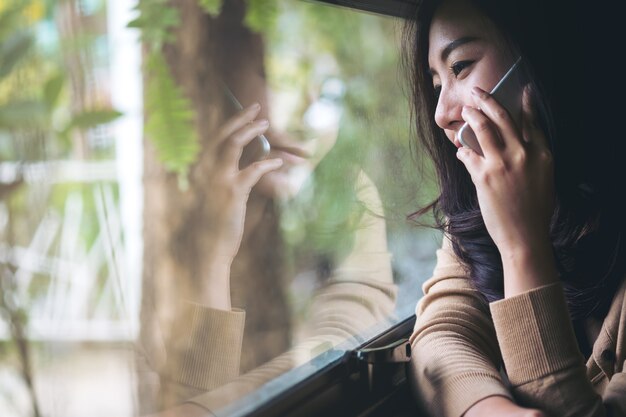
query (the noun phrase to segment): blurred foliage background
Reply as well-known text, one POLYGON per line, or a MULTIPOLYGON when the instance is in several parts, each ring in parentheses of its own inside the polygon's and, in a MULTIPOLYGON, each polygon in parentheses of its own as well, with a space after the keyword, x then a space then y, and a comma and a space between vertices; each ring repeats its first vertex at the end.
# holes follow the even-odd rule
MULTIPOLYGON (((71 394, 72 384, 52 389, 58 366, 78 351, 86 351, 98 343, 107 346, 134 338, 123 321, 128 319, 127 299, 126 282, 140 282, 141 276, 127 276, 119 260, 126 238, 119 221, 120 190, 115 166, 116 146, 110 124, 125 116, 112 105, 108 75, 110 45, 107 41, 107 2, 103 0, 0 0, 0 318, 0 415, 85 415, 85 410, 58 403, 54 396, 71 394), (122 330, 111 330, 114 322, 121 322, 122 330)), ((350 250, 355 225, 366 210, 355 197, 358 172, 362 170, 374 181, 383 201, 383 211, 375 214, 385 216, 398 284, 406 283, 406 298, 399 300, 399 318, 413 310, 420 282, 432 267, 432 233, 407 225, 406 215, 434 197, 436 189, 428 171, 416 171, 418 152, 413 152, 404 75, 399 71, 401 21, 312 2, 293 0, 247 0, 246 26, 264 35, 268 49, 266 66, 271 69, 292 65, 295 50, 301 59, 290 73, 294 88, 305 88, 312 67, 306 62, 326 53, 336 58, 345 88, 342 122, 337 142, 298 197, 282 206, 281 228, 289 260, 314 252, 331 253, 340 258, 350 250)), ((178 240, 186 220, 195 194, 203 192, 203 185, 190 178, 207 141, 201 127, 203 108, 167 51, 176 50, 189 16, 188 7, 208 21, 219 16, 223 0, 172 1, 141 0, 135 4, 135 18, 126 25, 140 31, 143 44, 143 90, 146 142, 146 172, 155 169, 144 201, 149 204, 157 193, 170 202, 162 212, 143 211, 143 221, 151 230, 164 225, 161 244, 147 247, 143 262, 147 265, 169 257, 167 245, 178 240)), ((149 265, 143 276, 159 281, 149 265)), ((95 387, 98 375, 95 367, 88 375, 95 387)), ((150 230, 143 238, 153 242, 150 230)), ((189 245, 199 241, 189 236, 189 245)))
MULTIPOLYGON (((4 415, 52 415, 51 410, 41 408, 41 392, 46 390, 37 371, 49 365, 52 355, 49 348, 40 339, 49 340, 55 328, 45 329, 44 321, 58 325, 49 314, 64 310, 50 308, 56 284, 66 286, 69 277, 80 278, 81 273, 61 269, 59 261, 71 262, 90 252, 101 233, 94 196, 104 182, 115 196, 117 192, 113 174, 98 183, 89 180, 90 172, 100 167, 109 172, 107 163, 116 157, 112 139, 104 126, 122 115, 111 106, 105 80, 99 76, 108 61, 104 35, 106 24, 105 3, 101 1, 88 2, 40 0, 1 0, 0 5, 0 317, 0 375, 4 376, 0 391, 0 413, 4 415), (64 223, 68 214, 79 214, 73 219, 74 233, 68 233, 70 224, 64 223), (67 210, 72 201, 80 206, 76 211, 67 210), (70 240, 72 257, 65 257, 70 240)), ((91 272, 94 288, 103 290, 107 267, 100 265, 91 272)), ((54 302, 67 302, 63 295, 54 302)))

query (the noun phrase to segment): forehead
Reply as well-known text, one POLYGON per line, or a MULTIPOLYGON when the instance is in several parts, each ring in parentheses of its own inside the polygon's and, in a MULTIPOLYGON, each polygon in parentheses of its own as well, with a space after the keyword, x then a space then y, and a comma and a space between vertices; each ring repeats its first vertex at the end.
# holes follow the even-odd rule
POLYGON ((442 3, 434 14, 429 31, 428 61, 432 65, 438 62, 442 50, 452 41, 465 37, 474 37, 495 45, 498 43, 498 35, 494 25, 481 11, 476 8, 467 0, 447 0, 442 3))

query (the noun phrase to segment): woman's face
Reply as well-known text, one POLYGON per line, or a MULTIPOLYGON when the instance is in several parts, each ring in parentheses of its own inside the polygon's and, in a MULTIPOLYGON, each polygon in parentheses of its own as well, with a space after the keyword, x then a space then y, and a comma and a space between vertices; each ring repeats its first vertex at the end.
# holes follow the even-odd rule
POLYGON ((238 97, 244 107, 256 101, 262 106, 257 119, 265 118, 270 121, 270 127, 265 133, 271 148, 268 158, 280 158, 284 161, 281 168, 264 175, 255 187, 256 191, 267 197, 282 199, 288 199, 296 195, 319 163, 335 144, 338 133, 340 113, 336 107, 320 105, 318 92, 310 92, 306 98, 295 89, 271 89, 261 67, 250 65, 233 72, 229 77, 235 96, 238 97), (310 127, 304 130, 305 125, 310 127))
POLYGON ((437 10, 432 21, 429 34, 428 62, 434 88, 438 97, 435 114, 435 122, 445 133, 448 139, 458 147, 462 146, 456 137, 464 121, 461 114, 463 106, 477 107, 471 93, 472 88, 477 86, 486 91, 490 91, 513 63, 513 57, 493 23, 467 0, 446 0, 437 10))

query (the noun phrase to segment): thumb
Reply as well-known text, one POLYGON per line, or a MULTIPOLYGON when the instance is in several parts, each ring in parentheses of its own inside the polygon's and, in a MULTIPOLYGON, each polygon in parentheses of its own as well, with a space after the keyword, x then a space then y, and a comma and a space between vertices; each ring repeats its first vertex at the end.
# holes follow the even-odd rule
POLYGON ((464 146, 460 147, 459 147, 456 153, 457 158, 463 162, 464 164, 469 161, 472 157, 473 156, 471 155, 476 153, 472 150, 464 146))
POLYGON ((242 177, 243 184, 249 189, 250 189, 260 180, 262 176, 269 172, 278 168, 283 165, 283 160, 279 158, 274 158, 255 162, 239 173, 242 177))
POLYGON ((480 158, 476 152, 471 149, 464 147, 460 147, 457 151, 456 155, 458 159, 462 162, 471 175, 475 168, 477 163, 480 158))

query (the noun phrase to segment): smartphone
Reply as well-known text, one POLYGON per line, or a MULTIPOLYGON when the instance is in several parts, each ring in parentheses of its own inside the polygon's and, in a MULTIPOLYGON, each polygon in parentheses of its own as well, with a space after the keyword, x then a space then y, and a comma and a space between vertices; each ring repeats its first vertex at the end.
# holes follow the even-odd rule
MULTIPOLYGON (((508 111, 516 125, 520 127, 522 114, 522 105, 523 81, 520 69, 521 67, 521 56, 516 61, 491 91, 490 93, 495 100, 508 111)), ((458 136, 459 142, 464 146, 470 148, 480 155, 484 155, 475 134, 467 122, 459 130, 458 136)))
MULTIPOLYGON (((239 168, 242 170, 254 162, 262 160, 268 157, 270 150, 270 144, 267 138, 262 134, 257 136, 249 143, 244 148, 239 163, 239 168)), ((222 83, 222 87, 225 95, 236 111, 240 111, 244 108, 225 83, 222 83)))

